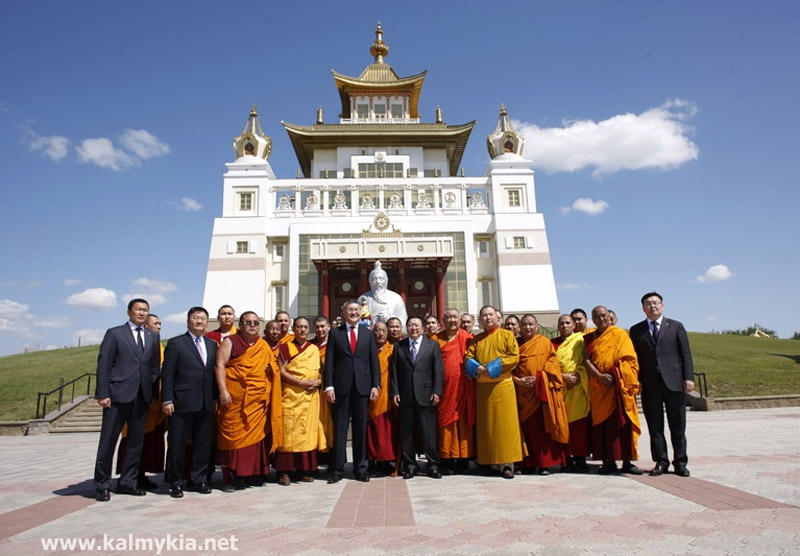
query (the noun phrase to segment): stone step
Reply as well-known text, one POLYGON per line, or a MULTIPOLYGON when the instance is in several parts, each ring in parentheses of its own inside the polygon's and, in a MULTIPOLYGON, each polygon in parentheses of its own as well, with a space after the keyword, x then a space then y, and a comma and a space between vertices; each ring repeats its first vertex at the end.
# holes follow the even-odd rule
POLYGON ((52 433, 66 433, 89 432, 99 432, 101 429, 100 423, 95 426, 63 426, 51 428, 49 432, 52 433))
POLYGON ((99 423, 102 421, 102 417, 88 415, 84 416, 80 415, 74 416, 67 416, 53 426, 58 426, 64 423, 99 423))

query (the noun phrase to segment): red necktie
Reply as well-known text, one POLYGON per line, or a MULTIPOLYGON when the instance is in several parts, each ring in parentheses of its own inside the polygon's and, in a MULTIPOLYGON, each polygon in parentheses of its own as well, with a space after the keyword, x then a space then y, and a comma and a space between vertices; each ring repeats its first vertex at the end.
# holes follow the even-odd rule
POLYGON ((356 340, 355 327, 350 326, 350 335, 349 337, 351 351, 354 355, 356 351, 357 338, 356 340))

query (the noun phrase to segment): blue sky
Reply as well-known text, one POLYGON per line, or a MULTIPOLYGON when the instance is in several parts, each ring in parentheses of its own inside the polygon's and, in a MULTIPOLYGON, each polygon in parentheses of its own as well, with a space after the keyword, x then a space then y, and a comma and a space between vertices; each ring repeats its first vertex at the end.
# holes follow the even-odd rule
MULTIPOLYGON (((335 120, 339 100, 329 69, 356 76, 371 60, 368 51, 377 19, 382 21, 391 64, 401 76, 429 70, 420 102, 423 121, 432 121, 438 104, 449 124, 478 120, 462 162, 468 175, 484 175, 488 162, 484 139, 493 129, 501 101, 527 137, 525 155, 535 162, 538 207, 545 215, 561 310, 607 303, 627 326, 641 319, 640 294, 654 288, 665 295, 665 313, 684 322, 690 330, 743 328, 757 321, 785 337, 798 330, 798 180, 796 171, 799 87, 798 3, 693 2, 462 3, 406 2, 393 4, 162 2, 6 2, 0 3, 0 186, 5 214, 1 224, 3 264, 0 268, 0 354, 17 353, 26 345, 61 346, 96 338, 105 328, 123 322, 126 294, 147 294, 161 317, 176 314, 201 301, 213 219, 220 214, 223 165, 232 159, 231 140, 245 124, 250 104, 258 104, 265 132, 273 138, 272 167, 279 177, 294 177, 298 165, 280 121, 312 124, 318 104, 324 108, 326 121, 335 120)), ((182 324, 169 323, 165 335, 181 332, 182 324)))

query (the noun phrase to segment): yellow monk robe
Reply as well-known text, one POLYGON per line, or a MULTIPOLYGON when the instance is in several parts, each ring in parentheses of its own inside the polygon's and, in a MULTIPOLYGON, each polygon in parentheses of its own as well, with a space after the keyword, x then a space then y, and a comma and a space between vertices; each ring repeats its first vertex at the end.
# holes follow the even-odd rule
POLYGON ((236 334, 238 330, 236 326, 232 326, 230 330, 227 333, 223 334, 219 329, 206 333, 205 336, 214 341, 219 345, 225 337, 231 336, 236 334))
POLYGON ((564 388, 563 395, 568 419, 570 423, 588 416, 590 410, 589 393, 589 376, 584 365, 584 341, 582 333, 573 333, 562 342, 556 351, 557 356, 563 373, 579 373, 579 382, 571 388, 564 388))
POLYGON ((381 386, 377 399, 369 403, 367 430, 366 438, 367 458, 372 461, 394 461, 398 456, 396 424, 392 403, 389 398, 389 363, 395 347, 387 341, 378 351, 378 357, 381 379, 381 386))
POLYGON ((519 377, 536 376, 536 388, 516 387, 517 403, 520 423, 525 423, 540 407, 544 406, 544 419, 545 431, 555 441, 562 444, 568 442, 569 434, 567 415, 563 397, 563 380, 556 352, 550 340, 541 334, 537 334, 519 346, 519 363, 513 374, 519 377))
POLYGON ((610 326, 600 334, 596 332, 585 336, 586 349, 589 353, 591 361, 600 372, 614 375, 614 385, 605 385, 592 375, 589 384, 592 423, 595 427, 615 415, 618 420, 618 428, 622 428, 624 424, 623 417, 631 426, 631 438, 624 441, 630 442, 631 459, 638 459, 637 445, 641 430, 635 398, 640 389, 638 378, 639 367, 635 350, 628 334, 617 326, 610 326))
POLYGON ((268 434, 272 434, 271 452, 282 443, 283 434, 280 372, 273 353, 266 341, 258 338, 252 346, 247 346, 239 334, 229 337, 235 345, 245 345, 227 363, 225 369, 226 386, 232 398, 232 403, 219 407, 217 418, 217 449, 225 451, 238 450, 254 445, 264 440, 268 434))
POLYGON ((288 333, 278 340, 278 345, 285 344, 291 342, 294 338, 294 334, 290 332, 288 333))
MULTIPOLYGON (((282 393, 283 438, 276 450, 285 453, 300 453, 318 450, 321 438, 319 433, 320 419, 319 387, 310 391, 303 387, 282 382, 282 393)), ((280 355, 286 363, 286 372, 295 378, 306 381, 321 379, 319 349, 307 340, 302 347, 293 341, 281 344, 280 355)))
POLYGON ((477 438, 476 463, 484 465, 492 465, 513 463, 522 459, 521 438, 517 410, 515 389, 511 375, 519 360, 519 350, 517 342, 512 332, 499 327, 489 332, 482 332, 475 337, 467 348, 466 359, 473 358, 483 366, 500 356, 502 368, 499 378, 479 376, 476 382, 476 426, 477 438))
MULTIPOLYGON (((332 412, 330 404, 325 395, 322 393, 319 397, 320 408, 319 413, 320 425, 319 429, 320 439, 317 445, 326 447, 317 449, 322 453, 328 452, 333 448, 334 434, 334 426, 332 412)), ((327 342, 321 345, 316 343, 320 356, 320 375, 324 374, 325 364, 325 359, 327 348, 327 342)))
POLYGON ((475 447, 474 437, 475 419, 475 383, 464 374, 465 353, 472 336, 460 328, 452 339, 448 340, 446 333, 443 331, 435 335, 434 339, 439 343, 444 366, 443 394, 437 407, 438 425, 437 447, 440 457, 448 459, 469 458, 474 457, 475 447))

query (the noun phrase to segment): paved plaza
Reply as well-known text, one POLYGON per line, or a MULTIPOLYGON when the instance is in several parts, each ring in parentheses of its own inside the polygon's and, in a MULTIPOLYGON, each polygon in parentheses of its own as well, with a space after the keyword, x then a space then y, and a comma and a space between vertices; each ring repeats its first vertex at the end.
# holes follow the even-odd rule
MULTIPOLYGON (((495 554, 789 554, 800 553, 800 408, 769 409, 687 413, 690 479, 670 475, 654 478, 644 477, 556 474, 546 477, 523 475, 512 480, 483 476, 452 476, 436 481, 421 475, 407 482, 399 478, 379 478, 365 484, 347 479, 331 486, 322 481, 282 487, 273 482, 230 494, 215 489, 209 496, 188 491, 183 499, 170 499, 166 485, 142 498, 112 494, 111 502, 95 503, 91 478, 98 434, 94 433, 59 434, 25 437, 0 437, 0 554, 43 553, 42 538, 96 539, 95 552, 107 542, 138 538, 172 539, 174 548, 179 537, 187 548, 191 539, 236 537, 237 553, 314 554, 330 553, 495 554)), ((645 430, 640 442, 640 468, 649 469, 649 439, 645 430)))

